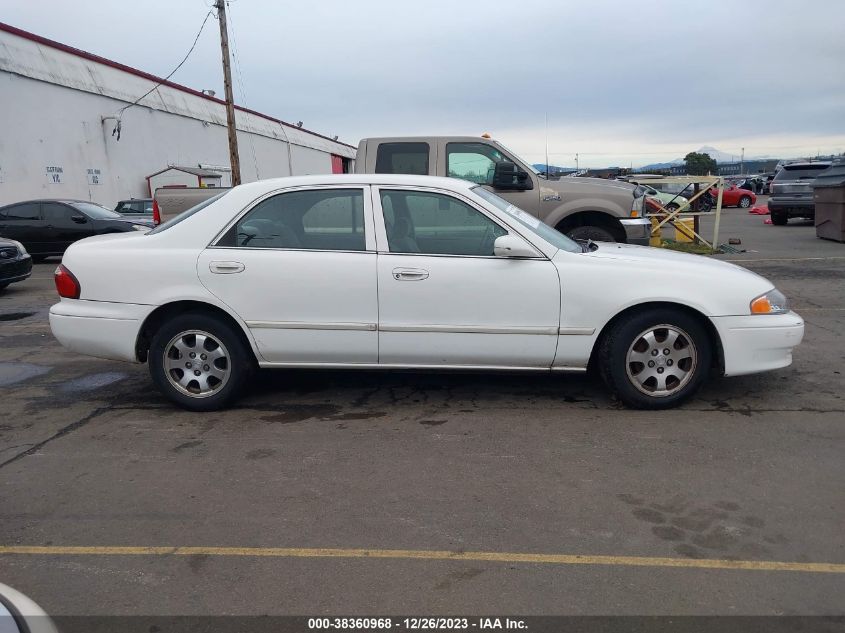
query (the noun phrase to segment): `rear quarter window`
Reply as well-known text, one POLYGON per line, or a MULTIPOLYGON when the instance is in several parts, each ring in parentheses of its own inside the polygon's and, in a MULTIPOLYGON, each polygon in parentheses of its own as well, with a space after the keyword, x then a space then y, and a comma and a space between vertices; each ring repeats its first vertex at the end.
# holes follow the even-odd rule
POLYGON ((375 173, 429 175, 429 144, 424 142, 398 142, 396 143, 381 143, 377 150, 375 173))
POLYGON ((229 190, 227 190, 202 202, 161 224, 152 230, 146 233, 146 235, 151 235, 162 232, 201 211, 227 194, 229 190))

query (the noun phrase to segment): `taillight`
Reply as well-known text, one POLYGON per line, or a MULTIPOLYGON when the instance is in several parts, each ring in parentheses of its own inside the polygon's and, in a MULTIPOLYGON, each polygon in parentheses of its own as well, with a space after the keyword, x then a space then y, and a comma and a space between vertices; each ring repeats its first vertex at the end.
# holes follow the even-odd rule
POLYGON ((153 221, 156 226, 161 223, 161 218, 159 206, 156 200, 153 200, 153 221))
POLYGON ((81 287, 77 279, 69 269, 60 264, 57 268, 54 275, 54 279, 57 291, 60 296, 64 298, 79 299, 81 292, 81 287))

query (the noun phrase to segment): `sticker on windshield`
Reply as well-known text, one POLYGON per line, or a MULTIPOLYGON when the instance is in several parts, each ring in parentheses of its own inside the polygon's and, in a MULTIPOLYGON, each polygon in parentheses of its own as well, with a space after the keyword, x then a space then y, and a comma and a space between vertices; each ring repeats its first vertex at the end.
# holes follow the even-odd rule
POLYGON ((513 205, 510 205, 504 210, 509 214, 515 217, 531 227, 536 229, 541 224, 540 220, 513 205))

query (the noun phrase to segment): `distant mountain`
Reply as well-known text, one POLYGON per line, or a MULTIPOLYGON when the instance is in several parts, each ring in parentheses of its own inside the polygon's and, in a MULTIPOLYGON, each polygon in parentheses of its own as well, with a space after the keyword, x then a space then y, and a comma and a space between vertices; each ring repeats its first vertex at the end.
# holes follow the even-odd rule
MULTIPOLYGON (((573 172, 577 171, 575 167, 564 167, 552 165, 549 165, 548 168, 551 174, 555 175, 560 174, 564 174, 573 172)), ((546 173, 547 168, 547 164, 531 164, 534 168, 542 173, 546 173)))

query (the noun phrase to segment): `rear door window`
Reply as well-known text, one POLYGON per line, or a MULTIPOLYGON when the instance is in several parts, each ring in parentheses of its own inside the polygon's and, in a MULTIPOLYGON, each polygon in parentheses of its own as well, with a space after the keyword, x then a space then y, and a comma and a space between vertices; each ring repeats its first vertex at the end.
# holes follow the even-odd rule
POLYGON ((429 144, 424 142, 398 142, 396 143, 382 143, 378 146, 375 173, 429 175, 429 144))
POLYGON ((365 241, 363 189, 327 189, 296 191, 278 194, 263 200, 237 221, 235 225, 227 231, 217 244, 219 246, 280 249, 350 251, 366 251, 365 241))
POLYGON ((36 202, 15 205, 8 207, 2 212, 5 217, 4 219, 9 221, 20 220, 36 220, 40 219, 40 203, 36 202))

